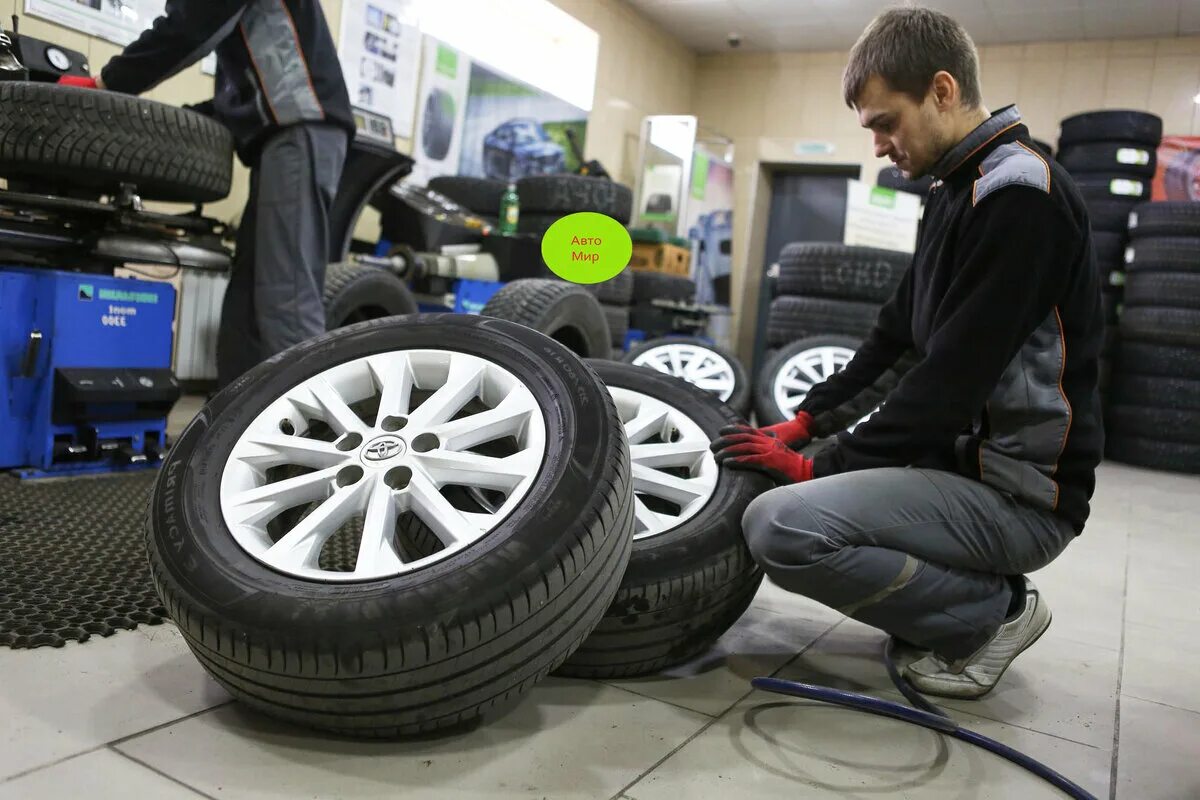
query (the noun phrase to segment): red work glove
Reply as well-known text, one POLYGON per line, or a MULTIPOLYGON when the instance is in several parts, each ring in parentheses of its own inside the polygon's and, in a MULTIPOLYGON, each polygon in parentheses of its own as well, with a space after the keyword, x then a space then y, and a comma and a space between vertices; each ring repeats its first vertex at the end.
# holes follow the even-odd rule
POLYGON ((58 79, 57 83, 61 85, 73 86, 82 88, 97 89, 98 87, 95 79, 91 77, 82 77, 67 75, 63 75, 58 79))
POLYGON ((793 484, 813 479, 813 461, 789 448, 779 437, 752 430, 748 433, 732 433, 722 437, 712 444, 711 448, 714 452, 717 463, 735 469, 758 471, 767 475, 779 484, 793 484))
POLYGON ((801 411, 791 420, 757 429, 747 425, 738 425, 728 426, 719 430, 722 436, 757 433, 777 438, 790 447, 799 448, 808 444, 812 440, 811 426, 814 418, 809 413, 801 411))

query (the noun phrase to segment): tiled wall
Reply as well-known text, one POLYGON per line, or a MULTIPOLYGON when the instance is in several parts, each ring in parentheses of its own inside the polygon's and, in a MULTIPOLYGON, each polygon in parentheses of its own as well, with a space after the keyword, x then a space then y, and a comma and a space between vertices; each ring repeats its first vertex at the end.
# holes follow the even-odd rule
MULTIPOLYGON (((755 307, 763 262, 764 227, 760 192, 767 192, 763 162, 860 163, 864 180, 872 181, 886 162, 873 157, 871 140, 841 99, 841 74, 848 56, 843 51, 806 53, 729 53, 699 58, 693 108, 702 124, 735 139, 736 192, 733 307, 755 307), (797 156, 795 144, 806 139, 833 144, 832 156, 797 156)), ((1151 111, 1162 116, 1167 134, 1200 135, 1200 106, 1192 101, 1200 88, 1200 36, 1186 38, 1044 43, 980 47, 984 102, 993 110, 1015 101, 1035 136, 1056 144, 1059 120, 1077 112, 1105 108, 1130 108, 1151 111)), ((752 320, 736 320, 739 352, 749 353, 752 320)))

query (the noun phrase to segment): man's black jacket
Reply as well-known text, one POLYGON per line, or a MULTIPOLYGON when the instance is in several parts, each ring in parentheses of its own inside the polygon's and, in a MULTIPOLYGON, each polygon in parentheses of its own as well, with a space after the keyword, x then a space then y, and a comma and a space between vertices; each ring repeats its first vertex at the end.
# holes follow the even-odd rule
POLYGON ((850 402, 911 350, 917 362, 904 374, 878 413, 814 457, 814 477, 867 468, 911 465, 959 471, 1031 505, 1056 512, 1082 532, 1104 443, 1097 384, 1103 329, 1100 283, 1091 248, 1089 220, 1081 197, 1064 169, 1035 150, 1014 106, 996 112, 955 147, 932 169, 937 180, 930 192, 911 269, 880 314, 875 327, 844 371, 813 389, 799 408, 817 416, 850 402))
POLYGON ((349 100, 335 46, 318 0, 167 0, 166 13, 104 68, 101 75, 107 89, 139 95, 201 59, 215 48, 218 58, 217 85, 212 107, 216 117, 232 130, 242 159, 253 164, 262 140, 277 129, 302 122, 326 121, 354 131, 349 100))

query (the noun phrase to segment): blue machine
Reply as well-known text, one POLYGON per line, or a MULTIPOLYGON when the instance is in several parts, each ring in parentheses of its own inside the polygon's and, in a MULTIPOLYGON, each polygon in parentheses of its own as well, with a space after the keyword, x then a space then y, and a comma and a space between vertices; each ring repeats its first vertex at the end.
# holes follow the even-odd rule
POLYGON ((169 284, 78 273, 0 266, 0 469, 21 468, 22 477, 87 473, 156 465, 165 446, 166 417, 181 391, 171 371, 175 291, 169 284))

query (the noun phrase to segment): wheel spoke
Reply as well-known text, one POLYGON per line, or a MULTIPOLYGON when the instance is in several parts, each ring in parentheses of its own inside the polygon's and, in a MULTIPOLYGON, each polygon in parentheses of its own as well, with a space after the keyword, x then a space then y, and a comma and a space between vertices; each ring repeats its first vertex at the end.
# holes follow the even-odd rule
POLYGON ((671 373, 676 376, 683 376, 684 370, 680 360, 678 350, 674 348, 671 348, 667 350, 670 363, 671 373))
POLYGON ((274 567, 295 572, 317 568, 320 552, 325 542, 347 520, 358 505, 366 484, 361 482, 354 486, 337 490, 266 551, 262 559, 274 567))
POLYGON ((781 386, 789 390, 808 393, 812 388, 814 384, 788 377, 783 377, 780 382, 781 386))
POLYGON ((691 467, 709 451, 709 442, 702 440, 686 440, 668 443, 632 445, 630 449, 632 463, 651 468, 674 467, 691 467))
POLYGON ((734 387, 734 381, 728 377, 722 376, 716 378, 698 379, 693 381, 694 385, 711 393, 718 393, 728 391, 732 391, 734 387))
POLYGON ((409 414, 408 426, 418 430, 425 430, 446 422, 458 414, 469 401, 478 395, 485 365, 480 361, 456 358, 451 361, 445 383, 418 407, 409 414))
POLYGON ((797 365, 797 371, 806 376, 814 384, 822 382, 830 373, 823 374, 815 368, 814 364, 808 361, 803 361, 797 365))
POLYGON ((408 493, 411 509, 446 547, 462 546, 476 539, 491 526, 493 519, 491 515, 459 511, 444 497, 430 479, 418 472, 414 472, 409 484, 408 493))
POLYGON ((648 508, 640 497, 635 496, 634 500, 635 508, 635 533, 657 532, 671 526, 667 519, 648 508))
POLYGON ((694 380, 698 380, 718 375, 728 371, 725 365, 718 362, 713 361, 708 363, 701 369, 694 370, 690 377, 694 380))
POLYGON ((639 408, 635 418, 623 424, 629 444, 637 444, 663 430, 669 411, 666 406, 657 407, 646 405, 639 408))
POLYGON ((382 389, 378 412, 375 424, 376 428, 382 428, 383 422, 388 416, 405 416, 409 413, 414 379, 411 363, 406 354, 390 354, 373 357, 367 362, 375 382, 382 389))
POLYGON ((324 419, 338 434, 354 433, 365 434, 368 430, 363 422, 347 404, 329 382, 323 378, 316 378, 310 383, 309 388, 321 411, 324 419))
POLYGON ((694 484, 691 479, 677 478, 657 470, 635 463, 632 467, 635 492, 640 492, 664 499, 682 506, 685 506, 706 493, 706 488, 694 484))
POLYGON ((540 453, 527 449, 505 458, 490 457, 468 452, 457 452, 440 450, 414 456, 436 486, 458 485, 511 492, 522 482, 533 477, 541 463, 540 453))
POLYGON ((279 434, 263 436, 247 441, 241 457, 245 462, 260 469, 267 469, 278 466, 295 465, 318 469, 330 467, 346 461, 347 454, 338 450, 333 443, 308 438, 301 436, 288 436, 279 434))
POLYGON ((442 443, 442 449, 460 451, 509 435, 520 438, 535 407, 532 396, 524 389, 509 393, 495 408, 443 424, 433 430, 442 443))
POLYGON ((272 518, 283 511, 301 504, 326 499, 333 490, 333 483, 340 468, 332 467, 323 470, 272 483, 233 495, 230 499, 232 508, 237 512, 237 523, 252 525, 272 518))
POLYGON ((371 490, 364 521, 362 534, 355 568, 355 572, 368 576, 392 574, 405 566, 395 550, 394 541, 398 508, 393 490, 381 480, 377 480, 371 490))
POLYGON ((821 362, 823 373, 823 379, 833 375, 837 370, 835 359, 835 353, 830 348, 826 348, 821 351, 821 362))
POLYGON ((637 362, 637 366, 648 366, 655 370, 664 374, 671 374, 671 369, 662 356, 657 355, 637 362))

